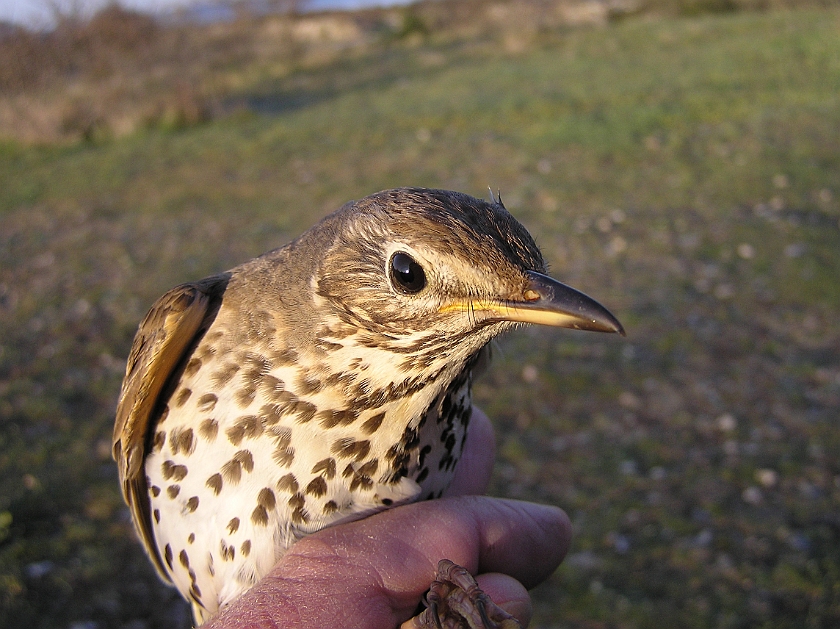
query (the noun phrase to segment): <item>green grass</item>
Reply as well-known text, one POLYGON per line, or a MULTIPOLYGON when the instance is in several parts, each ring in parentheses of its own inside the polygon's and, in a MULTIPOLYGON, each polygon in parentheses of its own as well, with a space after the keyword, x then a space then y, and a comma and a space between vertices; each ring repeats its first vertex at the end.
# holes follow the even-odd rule
POLYGON ((840 154, 836 142, 840 121, 840 14, 836 10, 738 14, 658 21, 627 20, 604 28, 540 33, 523 52, 512 54, 493 38, 457 42, 431 34, 422 45, 388 44, 329 66, 299 71, 281 80, 252 71, 253 81, 227 97, 232 115, 189 128, 65 146, 0 146, 0 625, 61 628, 79 620, 120 627, 140 618, 152 626, 185 626, 186 611, 156 578, 133 539, 108 452, 113 408, 133 330, 154 298, 178 282, 207 275, 280 245, 347 200, 398 184, 446 187, 482 196, 488 185, 501 189, 506 205, 534 232, 557 276, 601 299, 627 324, 628 340, 537 330, 520 331, 501 341, 494 366, 476 388, 476 398, 497 422, 501 451, 493 493, 559 504, 569 512, 577 532, 571 558, 535 595, 537 627, 831 627, 840 623, 840 433, 836 425, 840 396, 840 154), (777 481, 762 486, 760 470, 774 470, 777 481), (520 377, 525 363, 536 367, 537 379, 520 377))

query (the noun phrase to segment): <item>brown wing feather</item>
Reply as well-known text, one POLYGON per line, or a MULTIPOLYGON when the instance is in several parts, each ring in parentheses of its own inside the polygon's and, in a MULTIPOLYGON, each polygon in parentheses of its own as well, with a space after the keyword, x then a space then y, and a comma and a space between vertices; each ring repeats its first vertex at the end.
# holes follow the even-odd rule
POLYGON ((151 526, 144 463, 149 432, 157 421, 158 399, 167 382, 182 362, 196 337, 211 321, 217 310, 218 299, 223 293, 229 276, 225 275, 206 279, 200 282, 181 285, 170 290, 155 303, 140 325, 131 349, 117 407, 113 438, 113 455, 118 467, 124 498, 130 509, 139 535, 160 574, 168 580, 154 542, 151 526))

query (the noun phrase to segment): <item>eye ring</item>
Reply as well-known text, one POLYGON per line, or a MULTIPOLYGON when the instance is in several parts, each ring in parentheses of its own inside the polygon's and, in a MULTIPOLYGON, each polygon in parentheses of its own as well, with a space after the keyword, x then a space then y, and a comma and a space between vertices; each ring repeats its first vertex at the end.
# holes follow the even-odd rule
POLYGON ((415 259, 405 252, 395 252, 391 258, 389 265, 389 274, 392 284, 396 289, 405 294, 416 294, 423 290, 427 284, 425 272, 419 263, 414 260, 415 259))

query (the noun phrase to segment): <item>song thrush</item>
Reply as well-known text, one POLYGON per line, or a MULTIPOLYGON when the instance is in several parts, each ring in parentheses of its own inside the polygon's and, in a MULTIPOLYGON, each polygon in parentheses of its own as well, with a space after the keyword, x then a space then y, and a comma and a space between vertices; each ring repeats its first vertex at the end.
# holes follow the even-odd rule
POLYGON ((130 354, 116 414, 113 448, 125 497, 141 540, 159 573, 189 600, 199 623, 255 584, 297 538, 344 520, 358 518, 395 505, 440 496, 450 482, 463 447, 471 410, 470 389, 473 369, 489 340, 518 324, 529 323, 624 334, 620 323, 596 301, 544 275, 546 263, 531 236, 498 201, 488 202, 450 191, 405 188, 381 192, 344 206, 291 243, 222 274, 173 288, 156 302, 139 327, 130 354))

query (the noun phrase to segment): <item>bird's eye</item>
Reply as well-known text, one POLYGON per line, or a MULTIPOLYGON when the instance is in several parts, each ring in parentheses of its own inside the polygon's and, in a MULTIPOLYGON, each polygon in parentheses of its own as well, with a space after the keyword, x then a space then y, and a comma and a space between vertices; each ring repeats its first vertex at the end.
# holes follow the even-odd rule
POLYGON ((392 256, 390 266, 390 273, 393 285, 402 292, 410 294, 414 294, 420 292, 426 285, 426 276, 421 266, 408 254, 401 252, 397 252, 392 256))

